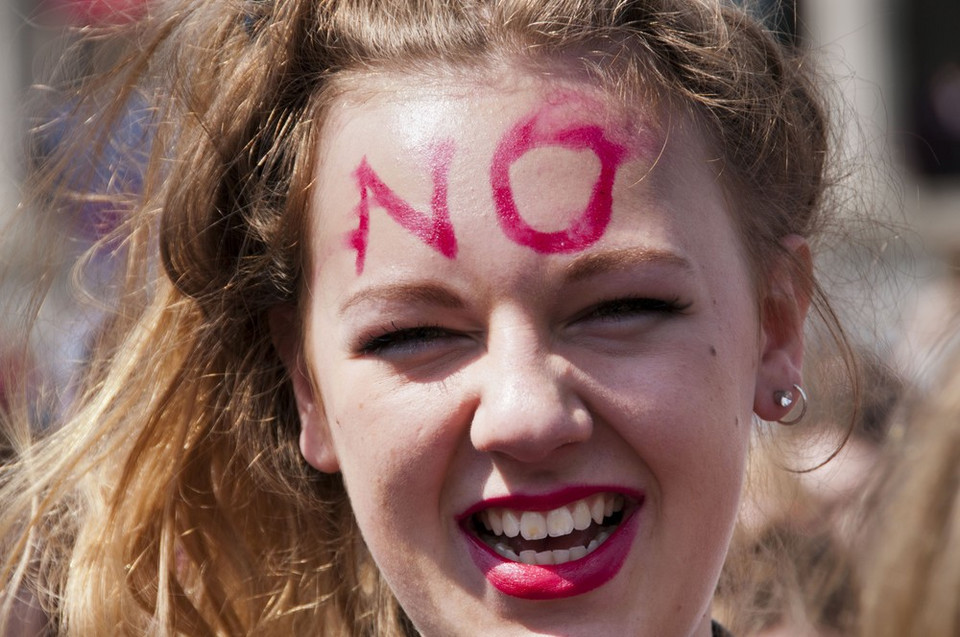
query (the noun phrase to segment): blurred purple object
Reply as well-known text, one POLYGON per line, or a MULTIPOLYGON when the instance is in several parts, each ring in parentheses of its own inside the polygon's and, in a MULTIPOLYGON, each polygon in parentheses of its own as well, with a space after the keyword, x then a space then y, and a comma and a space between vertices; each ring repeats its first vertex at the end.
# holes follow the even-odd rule
POLYGON ((84 23, 120 23, 135 20, 145 9, 148 0, 47 0, 48 5, 58 9, 63 9, 76 21, 84 23))

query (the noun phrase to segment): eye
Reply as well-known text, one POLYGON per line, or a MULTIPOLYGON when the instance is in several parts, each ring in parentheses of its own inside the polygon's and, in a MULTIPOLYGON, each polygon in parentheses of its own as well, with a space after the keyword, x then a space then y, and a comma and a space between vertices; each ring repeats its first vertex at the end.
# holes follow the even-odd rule
POLYGON ((594 320, 606 322, 625 320, 652 314, 670 314, 681 313, 690 307, 691 303, 681 303, 678 298, 663 299, 644 297, 625 297, 603 301, 592 306, 577 317, 576 321, 589 321, 594 320))
POLYGON ((410 355, 420 353, 432 347, 452 339, 465 338, 462 334, 435 325, 424 325, 406 328, 400 328, 393 324, 387 328, 383 328, 374 336, 367 338, 362 338, 359 345, 356 349, 356 353, 362 356, 385 357, 410 355))

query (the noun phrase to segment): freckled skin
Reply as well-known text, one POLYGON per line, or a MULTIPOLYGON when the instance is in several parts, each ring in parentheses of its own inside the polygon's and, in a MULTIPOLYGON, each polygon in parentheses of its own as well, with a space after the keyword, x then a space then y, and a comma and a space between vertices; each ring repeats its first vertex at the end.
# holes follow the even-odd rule
POLYGON ((679 127, 663 140, 648 112, 618 108, 592 85, 530 78, 517 71, 507 87, 458 79, 371 78, 362 99, 341 98, 333 107, 320 142, 310 233, 304 356, 317 385, 311 386, 298 366, 290 366, 302 421, 301 450, 313 467, 342 473, 363 538, 392 590, 420 631, 427 637, 483 633, 489 635, 627 635, 708 637, 709 607, 737 513, 754 402, 787 380, 778 376, 776 344, 760 321, 749 270, 715 173, 693 126, 679 127), (587 593, 553 601, 518 599, 496 589, 472 560, 458 516, 488 500, 522 494, 534 496, 602 484, 644 495, 633 538, 617 576, 587 593), (572 209, 588 220, 580 234, 568 218, 557 232, 573 243, 518 232, 533 215, 527 205, 505 214, 506 191, 535 193, 539 212, 572 209), (370 188, 362 260, 357 244, 343 240, 357 232, 358 183, 354 175, 363 161, 413 214, 370 188), (443 212, 457 239, 455 256, 441 249, 436 229, 443 212), (501 174, 509 159, 529 147, 529 170, 501 174), (524 144, 510 140, 539 116, 543 131, 524 144), (436 147, 450 143, 449 163, 431 172, 436 147), (582 131, 573 149, 563 144, 564 131, 582 131), (436 196, 443 181, 445 202, 436 196))

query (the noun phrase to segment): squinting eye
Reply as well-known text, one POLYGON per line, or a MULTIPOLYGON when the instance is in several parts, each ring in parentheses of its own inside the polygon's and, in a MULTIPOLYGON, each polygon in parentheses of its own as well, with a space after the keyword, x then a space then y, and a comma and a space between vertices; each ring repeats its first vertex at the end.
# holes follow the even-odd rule
POLYGON ((652 313, 657 314, 669 314, 682 312, 689 307, 690 303, 680 303, 678 299, 633 298, 628 297, 601 302, 593 306, 581 315, 580 320, 591 320, 612 321, 629 318, 639 315, 652 313))
POLYGON ((417 352, 441 340, 456 337, 456 334, 440 327, 427 325, 408 328, 393 328, 362 342, 357 351, 360 355, 370 356, 399 355, 417 352))

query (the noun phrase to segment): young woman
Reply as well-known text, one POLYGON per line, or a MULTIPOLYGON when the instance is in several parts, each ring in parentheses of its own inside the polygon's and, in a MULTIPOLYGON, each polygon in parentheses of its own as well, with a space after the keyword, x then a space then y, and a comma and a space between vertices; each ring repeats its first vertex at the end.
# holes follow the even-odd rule
MULTIPOLYGON (((124 257, 114 316, 100 331, 82 388, 57 431, 18 446, 18 459, 2 472, 5 605, 33 597, 64 634, 422 634, 711 635, 710 604, 736 518, 753 420, 792 421, 807 408, 801 378, 804 324, 811 301, 822 318, 832 316, 812 275, 811 254, 823 213, 828 125, 804 65, 733 5, 699 0, 398 2, 159 2, 136 28, 133 52, 75 108, 106 131, 134 94, 151 107, 152 150, 132 206, 115 238, 124 257), (110 89, 113 109, 91 109, 110 89)), ((42 203, 61 212, 86 194, 52 161, 37 182, 55 185, 42 203)))

